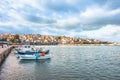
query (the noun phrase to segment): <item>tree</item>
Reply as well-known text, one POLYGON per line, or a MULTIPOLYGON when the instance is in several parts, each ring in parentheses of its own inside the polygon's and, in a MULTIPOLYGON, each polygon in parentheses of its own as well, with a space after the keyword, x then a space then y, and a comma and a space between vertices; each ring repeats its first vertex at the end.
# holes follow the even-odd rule
POLYGON ((21 41, 18 34, 17 33, 14 37, 13 42, 16 43, 20 43, 21 41))

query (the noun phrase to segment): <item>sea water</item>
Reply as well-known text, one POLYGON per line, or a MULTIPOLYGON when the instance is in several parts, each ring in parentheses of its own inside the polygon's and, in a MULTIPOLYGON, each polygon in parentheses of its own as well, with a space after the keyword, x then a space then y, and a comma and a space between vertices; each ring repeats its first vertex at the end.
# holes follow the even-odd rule
POLYGON ((41 46, 45 49, 50 49, 51 59, 41 60, 19 60, 15 55, 13 50, 5 61, 0 68, 0 80, 120 80, 120 46, 41 46))

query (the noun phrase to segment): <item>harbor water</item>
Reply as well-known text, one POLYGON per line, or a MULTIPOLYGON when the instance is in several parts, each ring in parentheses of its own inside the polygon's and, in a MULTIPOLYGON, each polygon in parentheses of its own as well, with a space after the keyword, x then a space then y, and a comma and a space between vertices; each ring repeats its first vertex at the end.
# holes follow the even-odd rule
POLYGON ((15 55, 14 50, 13 50, 5 61, 0 68, 0 80, 120 80, 120 46, 41 46, 45 49, 50 49, 51 59, 41 60, 19 60, 15 55))

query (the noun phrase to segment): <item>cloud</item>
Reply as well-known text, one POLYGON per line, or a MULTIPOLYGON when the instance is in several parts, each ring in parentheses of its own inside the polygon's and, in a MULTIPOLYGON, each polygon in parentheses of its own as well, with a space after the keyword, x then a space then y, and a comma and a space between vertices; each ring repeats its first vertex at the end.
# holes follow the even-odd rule
POLYGON ((95 24, 100 25, 98 24, 105 25, 103 24, 107 25, 105 24, 112 24, 110 23, 116 24, 120 24, 118 21, 119 20, 120 20, 119 16, 120 18, 119 13, 120 15, 120 9, 118 8, 119 9, 109 10, 102 8, 96 6, 96 7, 87 8, 84 12, 82 12, 80 16, 83 20, 83 23, 86 22, 86 24, 95 24))
POLYGON ((114 24, 119 25, 120 23, 119 24, 120 18, 120 9, 110 10, 105 9, 98 6, 93 6, 95 7, 90 7, 88 8, 84 11, 80 13, 70 15, 66 18, 58 19, 56 20, 57 24, 56 22, 57 27, 61 29, 62 28, 66 29, 67 30, 78 29, 78 27, 80 31, 83 30, 91 30, 98 29, 105 25, 112 24, 114 24))
POLYGON ((56 22, 52 19, 47 18, 40 16, 28 15, 24 16, 24 18, 28 21, 37 23, 41 24, 45 24, 43 23, 48 24, 54 23, 56 22))
POLYGON ((92 1, 84 0, 16 0, 2 0, 0 4, 0 31, 4 33, 6 32, 23 33, 34 33, 55 35, 68 35, 66 36, 88 37, 97 38, 106 40, 113 39, 114 41, 114 37, 118 39, 117 37, 119 37, 119 32, 117 32, 117 28, 119 30, 120 25, 119 20, 120 22, 120 5, 119 0, 98 0, 90 0, 92 1), (88 35, 89 33, 92 34, 93 32, 96 33, 97 36, 92 36, 88 35), (113 37, 112 33, 117 34, 113 37), (94 31, 97 31, 101 34, 98 34, 94 31), (108 28, 111 31, 107 31, 108 28), (112 34, 107 34, 110 33, 112 34), (100 36, 102 37, 97 37, 100 36), (102 36, 103 34, 103 38, 102 36))
POLYGON ((101 40, 112 41, 118 41, 120 34, 120 24, 119 26, 117 25, 107 25, 105 26, 104 26, 101 28, 97 30, 88 31, 84 31, 79 33, 81 37, 82 36, 85 36, 90 38, 103 39, 101 40))
POLYGON ((109 9, 115 9, 120 8, 120 0, 106 0, 106 2, 105 7, 109 9))

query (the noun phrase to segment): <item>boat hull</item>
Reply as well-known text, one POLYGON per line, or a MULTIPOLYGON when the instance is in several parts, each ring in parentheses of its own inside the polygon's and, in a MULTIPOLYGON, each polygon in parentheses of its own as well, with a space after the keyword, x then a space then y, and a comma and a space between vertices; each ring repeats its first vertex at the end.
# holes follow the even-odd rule
POLYGON ((22 59, 47 59, 51 58, 50 55, 51 54, 48 54, 44 56, 40 56, 36 57, 36 55, 19 55, 19 58, 22 59))
POLYGON ((37 52, 33 51, 20 51, 22 52, 18 51, 17 54, 22 55, 31 55, 39 53, 42 53, 49 54, 49 50, 47 50, 42 52, 40 51, 37 52))

